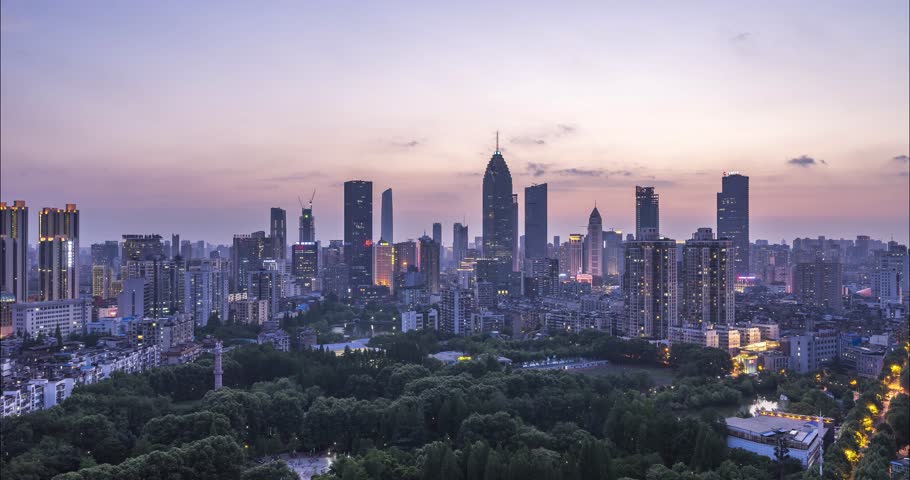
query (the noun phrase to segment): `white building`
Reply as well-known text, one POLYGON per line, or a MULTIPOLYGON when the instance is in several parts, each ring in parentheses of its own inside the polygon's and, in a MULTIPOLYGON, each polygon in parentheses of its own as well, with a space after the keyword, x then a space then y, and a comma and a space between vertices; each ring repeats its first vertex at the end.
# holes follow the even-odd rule
POLYGON ((224 260, 203 260, 201 261, 192 261, 186 269, 184 291, 184 303, 185 311, 197 325, 205 326, 209 318, 214 312, 223 323, 228 319, 228 269, 224 260))
POLYGON ((91 321, 91 312, 92 306, 90 301, 85 299, 61 300, 54 301, 17 303, 12 306, 14 331, 34 338, 43 333, 47 337, 54 335, 58 326, 64 338, 74 333, 82 333, 86 322, 91 321))
POLYGON ((800 461, 804 468, 816 463, 821 456, 823 443, 828 427, 822 425, 819 418, 778 412, 760 412, 755 417, 747 418, 731 417, 726 419, 727 439, 727 448, 739 448, 774 459, 774 451, 779 441, 784 441, 789 449, 789 456, 800 461))

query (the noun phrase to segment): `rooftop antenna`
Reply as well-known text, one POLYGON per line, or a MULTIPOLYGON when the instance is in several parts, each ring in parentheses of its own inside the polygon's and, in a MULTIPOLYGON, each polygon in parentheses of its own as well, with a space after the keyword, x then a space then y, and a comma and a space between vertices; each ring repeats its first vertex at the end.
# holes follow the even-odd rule
POLYGON ((499 132, 497 129, 496 134, 496 151, 498 152, 500 151, 499 144, 499 132))

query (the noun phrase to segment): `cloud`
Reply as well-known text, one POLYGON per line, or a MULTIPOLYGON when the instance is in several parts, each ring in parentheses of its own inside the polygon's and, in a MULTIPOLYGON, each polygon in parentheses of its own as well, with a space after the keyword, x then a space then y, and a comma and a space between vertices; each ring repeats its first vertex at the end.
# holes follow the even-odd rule
POLYGON ((554 127, 550 127, 533 132, 515 136, 509 139, 510 143, 518 145, 541 146, 545 146, 552 140, 565 137, 577 133, 578 127, 572 124, 558 123, 554 127))
POLYGON ((295 173, 291 173, 263 178, 262 181, 269 182, 280 182, 309 180, 326 177, 326 175, 320 172, 299 172, 295 173))
POLYGON ((391 143, 395 146, 403 148, 413 148, 421 145, 421 142, 417 140, 411 140, 409 141, 394 141, 391 143))
POLYGON ((562 176, 594 177, 599 177, 604 175, 606 173, 602 170, 598 169, 570 168, 557 170, 555 173, 562 176))
POLYGON ((736 34, 728 39, 733 43, 740 43, 748 41, 753 35, 751 32, 741 32, 736 34))
POLYGON ((827 165, 826 161, 821 159, 817 160, 813 158, 806 155, 801 155, 800 157, 794 158, 787 161, 788 164, 796 166, 805 168, 817 165, 827 165))
POLYGON ((894 156, 892 160, 897 162, 904 163, 910 163, 910 156, 906 155, 901 155, 897 156, 894 156))
POLYGON ((510 143, 520 145, 545 145, 546 141, 543 139, 524 136, 514 137, 510 138, 510 143))
POLYGON ((534 177, 538 177, 542 176, 547 173, 549 168, 549 164, 541 163, 529 162, 526 167, 526 174, 530 175, 534 177))

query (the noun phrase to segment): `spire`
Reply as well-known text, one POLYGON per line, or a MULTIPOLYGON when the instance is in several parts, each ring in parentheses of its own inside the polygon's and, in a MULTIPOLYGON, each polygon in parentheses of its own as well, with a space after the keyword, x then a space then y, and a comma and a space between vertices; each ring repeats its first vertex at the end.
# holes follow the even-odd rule
POLYGON ((499 143, 499 132, 497 129, 496 134, 496 146, 495 150, 496 152, 500 152, 499 143))

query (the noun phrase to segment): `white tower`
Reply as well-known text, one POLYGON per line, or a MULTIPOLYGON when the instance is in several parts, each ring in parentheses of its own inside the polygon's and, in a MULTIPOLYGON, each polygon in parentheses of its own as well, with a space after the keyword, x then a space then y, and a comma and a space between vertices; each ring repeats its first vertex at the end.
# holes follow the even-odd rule
POLYGON ((214 389, 217 390, 222 388, 222 377, 223 373, 222 364, 222 343, 217 341, 214 351, 214 389))

